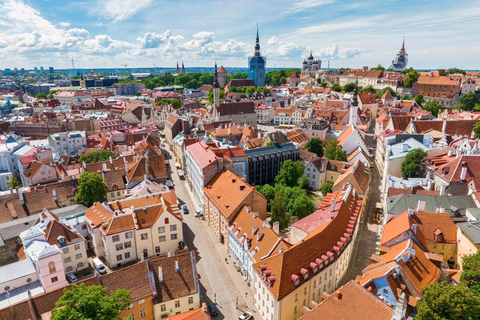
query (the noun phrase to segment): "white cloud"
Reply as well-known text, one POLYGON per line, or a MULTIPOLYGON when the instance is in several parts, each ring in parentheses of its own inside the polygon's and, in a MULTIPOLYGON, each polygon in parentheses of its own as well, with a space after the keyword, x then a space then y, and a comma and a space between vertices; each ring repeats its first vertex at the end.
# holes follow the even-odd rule
POLYGON ((330 59, 334 60, 345 59, 350 59, 358 55, 362 52, 360 49, 356 48, 342 48, 337 44, 335 44, 331 47, 326 47, 322 48, 317 52, 314 53, 316 57, 320 58, 321 59, 330 59))
POLYGON ((279 43, 279 39, 275 36, 272 36, 267 42, 267 44, 272 45, 274 45, 279 43))
POLYGON ((94 15, 98 15, 117 22, 131 18, 134 15, 138 12, 150 6, 153 2, 153 0, 100 0, 97 5, 90 10, 90 14, 94 15))
POLYGON ((61 22, 60 21, 59 26, 64 27, 69 27, 71 24, 68 22, 61 22))
POLYGON ((142 37, 138 37, 137 40, 139 44, 139 47, 142 48, 147 49, 156 48, 162 44, 163 44, 172 38, 172 34, 170 30, 166 30, 163 34, 158 34, 154 32, 148 32, 142 37))
POLYGON ((296 0, 288 9, 288 11, 283 12, 292 14, 322 6, 334 3, 336 1, 334 0, 296 0))

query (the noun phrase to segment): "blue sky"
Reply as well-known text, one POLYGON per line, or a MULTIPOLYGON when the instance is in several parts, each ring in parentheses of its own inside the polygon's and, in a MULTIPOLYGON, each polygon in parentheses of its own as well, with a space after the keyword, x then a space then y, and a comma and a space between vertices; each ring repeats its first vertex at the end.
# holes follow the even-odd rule
POLYGON ((58 68, 70 67, 72 57, 76 67, 119 67, 125 63, 130 67, 170 67, 183 60, 186 66, 212 66, 215 54, 219 63, 227 67, 246 67, 247 58, 253 51, 257 21, 259 23, 262 54, 266 55, 268 67, 299 67, 310 51, 322 61, 322 67, 326 67, 329 60, 331 67, 354 67, 382 65, 388 67, 400 47, 404 35, 411 66, 417 68, 443 68, 456 67, 480 70, 478 54, 480 47, 480 0, 445 1, 441 0, 394 1, 344 0, 236 0, 86 0, 82 1, 58 0, 0 0, 0 68, 51 66, 58 68))

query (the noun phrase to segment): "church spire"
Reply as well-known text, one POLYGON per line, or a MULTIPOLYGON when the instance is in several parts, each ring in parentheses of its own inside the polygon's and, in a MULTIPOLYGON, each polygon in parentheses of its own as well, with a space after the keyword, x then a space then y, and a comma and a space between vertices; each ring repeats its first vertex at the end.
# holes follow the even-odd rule
POLYGON ((401 50, 404 51, 405 51, 405 37, 403 37, 403 41, 401 50))
POLYGON ((255 56, 260 56, 260 48, 259 39, 259 35, 258 22, 257 24, 257 34, 256 39, 255 52, 255 56))
POLYGON ((220 86, 219 87, 218 76, 217 66, 216 57, 215 59, 215 66, 214 77, 213 88, 219 88, 220 86))

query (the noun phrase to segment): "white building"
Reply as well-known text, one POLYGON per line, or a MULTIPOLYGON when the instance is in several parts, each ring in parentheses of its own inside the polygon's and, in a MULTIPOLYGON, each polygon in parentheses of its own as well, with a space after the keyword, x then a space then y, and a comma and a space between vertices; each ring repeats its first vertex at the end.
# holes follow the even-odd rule
POLYGON ((82 153, 86 150, 87 145, 86 140, 86 135, 84 131, 70 131, 68 132, 56 133, 49 136, 48 138, 49 144, 53 150, 57 157, 59 157, 62 155, 69 155, 73 156, 78 155, 82 153))

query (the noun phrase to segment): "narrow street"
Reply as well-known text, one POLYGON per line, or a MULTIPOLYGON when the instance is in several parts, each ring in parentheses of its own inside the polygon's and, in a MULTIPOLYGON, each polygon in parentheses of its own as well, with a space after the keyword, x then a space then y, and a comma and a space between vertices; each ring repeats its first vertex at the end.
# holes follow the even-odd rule
POLYGON ((190 212, 183 215, 184 223, 184 241, 190 250, 196 250, 197 270, 200 279, 201 299, 202 302, 216 302, 219 313, 216 319, 236 319, 245 311, 250 310, 254 316, 257 312, 253 304, 253 295, 251 290, 243 280, 242 276, 237 271, 233 265, 233 261, 228 257, 227 250, 215 237, 213 232, 206 221, 194 217, 194 212, 200 209, 190 190, 186 180, 180 180, 175 168, 175 161, 172 151, 168 150, 169 174, 174 184, 174 187, 180 206, 187 205, 190 212), (238 309, 236 308, 238 300, 238 309))

